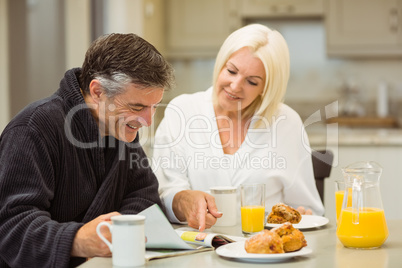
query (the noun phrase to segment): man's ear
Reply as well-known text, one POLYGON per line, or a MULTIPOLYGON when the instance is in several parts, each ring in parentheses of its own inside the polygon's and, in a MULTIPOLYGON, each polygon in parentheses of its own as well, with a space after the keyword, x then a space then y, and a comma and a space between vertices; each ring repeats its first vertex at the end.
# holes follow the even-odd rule
POLYGON ((104 94, 103 88, 101 86, 99 81, 95 79, 91 81, 89 87, 90 95, 94 103, 99 103, 101 98, 102 94, 104 94))

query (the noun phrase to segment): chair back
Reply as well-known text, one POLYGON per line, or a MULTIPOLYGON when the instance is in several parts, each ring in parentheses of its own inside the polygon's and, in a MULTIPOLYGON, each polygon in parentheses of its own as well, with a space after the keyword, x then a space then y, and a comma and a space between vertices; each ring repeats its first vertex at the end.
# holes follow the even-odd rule
POLYGON ((329 177, 331 172, 333 160, 334 157, 332 151, 328 150, 320 150, 318 151, 312 151, 312 158, 314 174, 317 189, 319 193, 322 202, 324 202, 324 179, 329 177))

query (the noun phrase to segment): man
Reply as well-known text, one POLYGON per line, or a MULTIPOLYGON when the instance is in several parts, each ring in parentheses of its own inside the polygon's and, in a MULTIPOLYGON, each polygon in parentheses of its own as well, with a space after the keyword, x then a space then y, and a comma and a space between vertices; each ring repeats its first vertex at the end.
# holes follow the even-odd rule
POLYGON ((143 126, 149 126, 157 104, 162 100, 163 94, 173 83, 173 69, 152 45, 134 34, 110 34, 97 39, 88 49, 82 68, 72 69, 66 72, 58 90, 50 97, 27 106, 6 127, 0 138, 0 267, 65 267, 79 265, 88 257, 112 255, 108 248, 95 233, 97 224, 119 214, 135 214, 156 203, 162 207, 158 192, 158 183, 146 160, 146 156, 139 143, 137 132, 143 126), (136 163, 129 162, 136 158, 136 163))

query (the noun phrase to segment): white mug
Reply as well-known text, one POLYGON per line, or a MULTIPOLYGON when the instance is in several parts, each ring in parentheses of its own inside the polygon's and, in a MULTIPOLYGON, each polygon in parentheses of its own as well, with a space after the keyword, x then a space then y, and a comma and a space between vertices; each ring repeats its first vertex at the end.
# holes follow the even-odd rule
POLYGON ((139 215, 118 215, 111 217, 112 224, 106 221, 98 224, 96 230, 98 235, 109 247, 112 254, 113 267, 135 267, 145 265, 145 232, 144 228, 145 216, 139 215), (102 226, 108 227, 112 235, 112 244, 102 235, 100 230, 102 226))
POLYGON ((232 226, 236 225, 237 217, 237 188, 230 186, 215 186, 210 188, 210 195, 214 196, 216 205, 219 211, 223 213, 222 217, 217 219, 215 226, 232 226))

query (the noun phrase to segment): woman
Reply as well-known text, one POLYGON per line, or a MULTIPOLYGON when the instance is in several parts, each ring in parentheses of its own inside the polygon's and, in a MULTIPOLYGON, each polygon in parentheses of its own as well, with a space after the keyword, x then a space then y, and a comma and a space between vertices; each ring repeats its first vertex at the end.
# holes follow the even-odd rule
POLYGON ((217 56, 213 76, 213 86, 206 91, 188 95, 182 95, 171 101, 165 112, 165 116, 156 132, 154 154, 154 168, 160 184, 159 189, 160 196, 168 211, 168 218, 174 222, 187 221, 188 225, 201 230, 211 227, 221 215, 215 205, 213 197, 204 192, 212 186, 238 186, 243 183, 266 183, 266 210, 270 211, 272 206, 281 201, 293 207, 302 206, 321 216, 324 209, 315 185, 310 149, 302 121, 296 112, 282 102, 285 94, 289 75, 289 54, 286 42, 280 33, 258 24, 252 24, 235 31, 226 39, 217 56))

